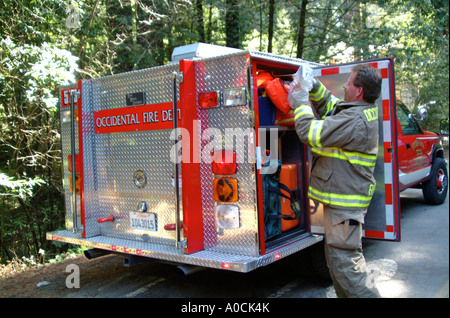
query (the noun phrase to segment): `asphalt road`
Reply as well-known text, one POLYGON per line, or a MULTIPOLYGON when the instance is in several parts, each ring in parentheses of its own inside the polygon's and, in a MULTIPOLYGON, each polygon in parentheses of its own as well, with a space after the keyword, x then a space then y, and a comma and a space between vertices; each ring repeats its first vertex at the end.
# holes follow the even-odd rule
POLYGON ((370 241, 366 239, 364 253, 366 258, 371 265, 380 267, 382 274, 379 278, 377 285, 383 297, 420 298, 449 298, 449 201, 448 197, 442 206, 429 206, 424 203, 421 190, 411 189, 401 193, 401 242, 370 241))

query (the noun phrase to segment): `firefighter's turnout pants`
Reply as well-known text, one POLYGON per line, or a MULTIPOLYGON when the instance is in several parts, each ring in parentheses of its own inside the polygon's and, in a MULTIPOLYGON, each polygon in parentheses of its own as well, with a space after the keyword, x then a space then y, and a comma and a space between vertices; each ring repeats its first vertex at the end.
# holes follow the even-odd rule
POLYGON ((363 255, 361 242, 362 238, 362 223, 349 219, 334 225, 332 220, 333 208, 324 205, 325 248, 325 252, 327 263, 336 293, 339 298, 349 298, 353 297, 368 298, 381 297, 374 283, 374 277, 368 273, 364 256, 363 255))

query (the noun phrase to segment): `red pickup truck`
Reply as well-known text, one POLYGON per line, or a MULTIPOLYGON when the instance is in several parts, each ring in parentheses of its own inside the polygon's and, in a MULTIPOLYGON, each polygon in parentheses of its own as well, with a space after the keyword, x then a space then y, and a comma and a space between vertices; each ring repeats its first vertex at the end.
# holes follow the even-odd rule
POLYGON ((439 135, 435 133, 423 130, 417 122, 426 116, 426 110, 421 110, 418 118, 412 115, 403 102, 397 99, 397 111, 398 155, 399 173, 400 191, 410 188, 422 188, 424 198, 426 203, 431 204, 442 204, 446 198, 448 187, 448 172, 444 156, 444 152, 439 135))

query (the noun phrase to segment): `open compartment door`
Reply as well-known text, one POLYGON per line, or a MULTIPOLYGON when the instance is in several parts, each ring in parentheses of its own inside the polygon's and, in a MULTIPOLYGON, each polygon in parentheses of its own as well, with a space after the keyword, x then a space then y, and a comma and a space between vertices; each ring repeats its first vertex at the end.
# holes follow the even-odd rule
MULTIPOLYGON (((379 150, 374 175, 376 179, 376 189, 366 215, 363 234, 365 238, 383 239, 396 241, 400 241, 400 213, 398 171, 396 128, 396 114, 394 70, 393 60, 388 58, 344 64, 320 67, 314 69, 314 74, 337 98, 344 99, 343 85, 347 82, 353 66, 357 64, 368 64, 380 70, 382 77, 382 94, 376 102, 378 106, 379 136, 379 150)), ((323 233, 323 218, 320 214, 324 212, 321 206, 316 206, 310 199, 311 207, 311 229, 317 233, 323 233)))

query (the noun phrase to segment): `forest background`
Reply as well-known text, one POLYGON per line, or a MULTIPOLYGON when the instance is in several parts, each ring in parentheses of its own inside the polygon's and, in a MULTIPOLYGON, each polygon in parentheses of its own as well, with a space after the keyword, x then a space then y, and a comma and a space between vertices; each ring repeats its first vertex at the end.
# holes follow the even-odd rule
POLYGON ((421 124, 425 129, 438 131, 440 120, 449 116, 449 4, 447 0, 400 0, 382 1, 310 0, 101 0, 0 0, 0 264, 18 264, 22 266, 43 262, 67 250, 67 245, 57 245, 46 240, 46 232, 64 227, 64 202, 63 198, 57 86, 72 83, 79 79, 87 79, 165 64, 169 61, 174 47, 197 42, 201 42, 278 54, 328 64, 383 57, 395 57, 396 85, 397 93, 413 111, 420 105, 426 105, 430 116, 421 124))

